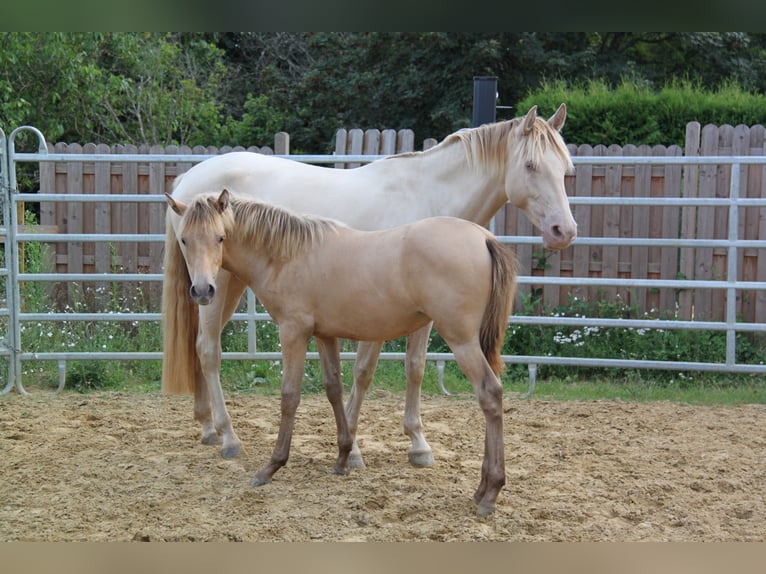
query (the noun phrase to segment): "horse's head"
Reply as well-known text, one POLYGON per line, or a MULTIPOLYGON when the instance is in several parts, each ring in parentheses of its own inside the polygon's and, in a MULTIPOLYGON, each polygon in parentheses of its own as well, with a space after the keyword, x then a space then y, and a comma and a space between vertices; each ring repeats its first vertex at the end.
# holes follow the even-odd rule
POLYGON ((564 249, 577 237, 577 225, 572 215, 565 189, 565 176, 573 170, 572 162, 565 144, 559 132, 566 121, 566 106, 562 103, 554 115, 547 121, 537 116, 537 106, 532 107, 524 118, 515 120, 508 142, 507 159, 508 163, 505 182, 506 194, 513 205, 523 210, 532 223, 540 229, 545 247, 552 249, 564 249))
POLYGON ((229 206, 229 192, 224 189, 217 197, 208 195, 197 197, 188 205, 166 193, 166 198, 169 206, 178 218, 172 217, 169 221, 173 226, 177 240, 184 257, 191 282, 190 295, 198 305, 208 305, 215 295, 216 287, 215 279, 221 267, 223 258, 223 245, 226 229, 224 216, 229 206))

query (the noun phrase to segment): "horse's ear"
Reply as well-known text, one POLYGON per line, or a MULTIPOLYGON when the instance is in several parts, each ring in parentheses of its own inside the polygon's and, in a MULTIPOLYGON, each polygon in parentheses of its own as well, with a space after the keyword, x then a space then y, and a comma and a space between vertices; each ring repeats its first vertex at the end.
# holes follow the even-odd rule
POLYGON ((171 209, 180 216, 184 216, 183 215, 187 208, 185 204, 180 201, 174 199, 170 194, 166 192, 165 194, 166 200, 171 209))
POLYGON ((220 194, 216 202, 216 207, 221 214, 228 207, 230 199, 230 192, 224 188, 220 194))
POLYGON ((525 117, 523 122, 523 126, 522 130, 524 134, 528 134, 532 131, 537 114, 537 106, 535 105, 528 111, 525 117))
POLYGON ((547 120, 549 125, 557 131, 561 131, 565 123, 566 119, 566 104, 562 103, 554 114, 547 120))

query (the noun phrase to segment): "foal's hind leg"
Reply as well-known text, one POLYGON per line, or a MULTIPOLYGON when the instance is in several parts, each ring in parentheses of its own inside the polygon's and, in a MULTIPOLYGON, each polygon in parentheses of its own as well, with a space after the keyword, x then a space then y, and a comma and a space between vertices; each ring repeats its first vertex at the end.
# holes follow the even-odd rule
POLYGON ((321 361, 324 385, 327 397, 332 407, 336 423, 339 454, 333 473, 338 474, 349 474, 349 454, 351 450, 352 440, 343 406, 343 388, 341 379, 339 345, 338 339, 332 338, 323 338, 315 337, 321 361))
POLYGON ((496 507, 496 500, 505 482, 502 392, 502 386, 499 379, 491 369, 481 351, 478 341, 471 344, 450 346, 460 367, 472 385, 485 418, 485 449, 480 482, 473 498, 478 505, 477 512, 478 516, 485 516, 492 513, 496 507))
POLYGON ((221 351, 221 331, 234 312, 245 289, 245 284, 221 268, 217 277, 217 294, 210 305, 199 307, 200 318, 197 342, 197 352, 200 364, 195 395, 195 417, 203 426, 202 443, 207 444, 221 444, 221 453, 224 458, 233 458, 239 454, 241 442, 232 428, 230 417, 226 408, 220 381, 221 351))
POLYGON ((349 431, 353 439, 349 462, 350 468, 364 468, 365 464, 356 438, 360 408, 374 375, 383 343, 384 342, 362 342, 358 343, 357 356, 353 369, 354 381, 347 404, 346 415, 349 431))

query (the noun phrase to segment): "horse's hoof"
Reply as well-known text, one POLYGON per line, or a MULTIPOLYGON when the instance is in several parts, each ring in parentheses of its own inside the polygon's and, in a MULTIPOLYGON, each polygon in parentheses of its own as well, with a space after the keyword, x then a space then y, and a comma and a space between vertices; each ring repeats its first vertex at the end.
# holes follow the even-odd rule
POLYGON ((201 439, 201 443, 205 445, 217 445, 221 444, 222 440, 214 430, 213 432, 203 435, 201 439))
POLYGON ((408 458, 411 465, 415 467, 421 468, 430 466, 434 465, 434 459, 432 451, 422 451, 418 452, 410 451, 408 454, 408 458))
POLYGON ((233 444, 223 447, 221 450, 221 456, 225 459, 235 458, 239 455, 240 451, 240 444, 233 444))
POLYGON ((348 468, 344 468, 334 467, 332 471, 331 470, 332 474, 337 475, 344 476, 350 474, 350 469, 348 468))
POLYGON ((349 454, 348 464, 349 468, 353 469, 354 468, 365 468, 366 466, 363 459, 361 455, 349 454))
POLYGON ((252 486, 256 487, 265 485, 271 482, 271 480, 269 479, 262 478, 256 475, 250 482, 251 486, 252 486))

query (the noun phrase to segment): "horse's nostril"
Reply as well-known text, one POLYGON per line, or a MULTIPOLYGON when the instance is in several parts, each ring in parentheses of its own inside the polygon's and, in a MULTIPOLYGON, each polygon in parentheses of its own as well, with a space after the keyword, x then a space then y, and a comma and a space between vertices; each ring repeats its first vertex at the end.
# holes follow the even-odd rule
POLYGON ((556 237, 562 237, 563 234, 562 234, 560 226, 556 225, 555 225, 553 226, 552 227, 552 234, 556 237))
POLYGON ((215 288, 213 285, 209 285, 208 290, 208 297, 213 297, 215 293, 215 288))

